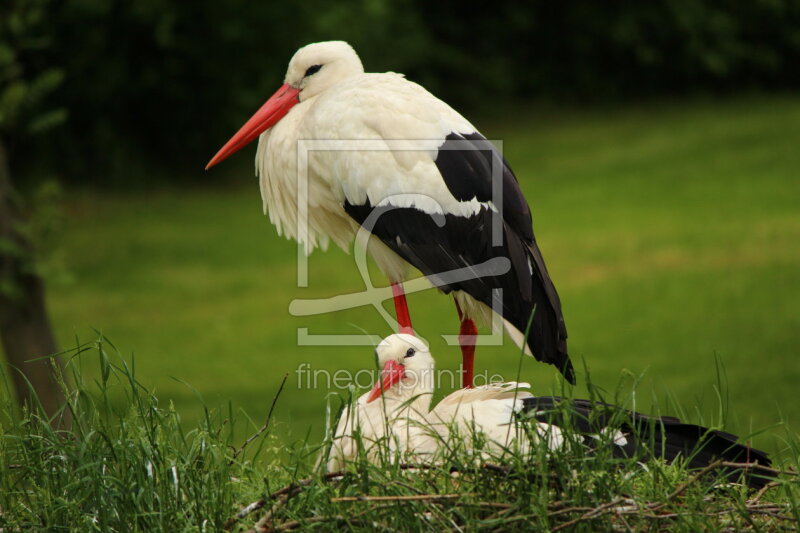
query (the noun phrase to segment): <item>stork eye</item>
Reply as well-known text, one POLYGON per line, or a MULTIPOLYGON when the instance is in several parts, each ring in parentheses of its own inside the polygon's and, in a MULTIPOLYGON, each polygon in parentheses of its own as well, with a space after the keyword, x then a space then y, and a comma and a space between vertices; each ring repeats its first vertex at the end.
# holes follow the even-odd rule
POLYGON ((306 71, 304 77, 307 77, 312 75, 318 72, 322 67, 322 65, 317 64, 319 65, 314 65, 309 67, 306 71))
POLYGON ((415 355, 415 349, 413 348, 409 348, 406 353, 404 357, 406 358, 411 357, 415 355))

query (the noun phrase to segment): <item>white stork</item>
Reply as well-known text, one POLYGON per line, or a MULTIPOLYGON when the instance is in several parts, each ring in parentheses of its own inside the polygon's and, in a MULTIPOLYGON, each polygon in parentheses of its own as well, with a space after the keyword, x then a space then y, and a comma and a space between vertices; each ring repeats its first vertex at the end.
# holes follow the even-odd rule
POLYGON ((465 118, 425 89, 395 73, 365 73, 359 57, 347 42, 336 41, 311 44, 299 49, 290 61, 283 85, 212 158, 206 168, 214 166, 259 137, 256 165, 264 207, 278 232, 300 241, 307 253, 331 240, 347 251, 360 225, 372 233, 369 252, 392 284, 397 319, 401 332, 413 332, 402 285, 413 265, 444 292, 453 294, 461 324, 459 337, 463 358, 465 388, 472 385, 477 328, 473 319, 490 324, 493 310, 501 315, 504 328, 517 345, 539 360, 554 365, 574 384, 575 374, 567 353, 566 332, 560 301, 533 235, 531 213, 511 168, 495 149, 465 118), (311 151, 308 155, 308 229, 300 234, 297 221, 298 199, 298 140, 359 140, 376 142, 386 150, 311 151), (479 273, 476 267, 502 258, 503 270, 479 273), (398 141, 407 148, 419 140, 428 140, 434 149, 396 149, 398 141), (474 271, 472 276, 449 278, 443 272, 474 271))
MULTIPOLYGON (((442 399, 431 411, 430 406, 434 388, 435 362, 427 346, 421 339, 409 334, 396 334, 383 339, 376 349, 378 364, 382 368, 381 377, 372 389, 343 410, 337 425, 328 459, 328 470, 337 470, 356 457, 360 449, 365 449, 369 458, 374 461, 383 455, 384 459, 393 459, 399 454, 403 459, 436 460, 443 447, 451 445, 453 438, 463 439, 467 450, 476 439, 480 441, 484 450, 499 454, 511 446, 523 452, 529 449, 528 435, 520 440, 513 416, 524 408, 524 399, 534 397, 526 390, 530 384, 511 382, 489 384, 473 388, 463 388, 442 399), (357 438, 363 439, 360 447, 357 438)), ((559 428, 543 423, 535 423, 539 436, 549 438, 549 445, 552 450, 561 445, 561 437, 559 428)))
POLYGON ((387 450, 389 460, 398 457, 425 461, 442 459, 442 453, 454 447, 453 438, 464 439, 462 448, 471 451, 479 445, 484 452, 500 455, 509 450, 524 454, 532 449, 532 438, 545 442, 548 450, 556 450, 570 443, 580 444, 588 451, 596 449, 599 443, 610 446, 615 457, 660 458, 670 462, 680 458, 691 468, 702 468, 720 459, 733 463, 747 463, 746 468, 730 466, 725 473, 731 481, 739 481, 744 472, 746 484, 756 488, 763 487, 776 473, 769 468, 771 461, 765 452, 739 444, 735 435, 683 422, 674 417, 654 417, 597 402, 531 395, 526 383, 506 382, 455 391, 429 410, 435 382, 433 357, 423 341, 409 334, 395 334, 384 339, 375 350, 383 371, 374 388, 344 410, 336 429, 328 459, 328 470, 337 470, 357 457, 360 449, 366 449, 369 459, 375 461, 387 450), (529 431, 520 431, 522 419, 527 421, 529 431), (572 431, 579 439, 567 439, 566 431, 572 431), (361 437, 363 448, 358 446, 356 433, 361 437))

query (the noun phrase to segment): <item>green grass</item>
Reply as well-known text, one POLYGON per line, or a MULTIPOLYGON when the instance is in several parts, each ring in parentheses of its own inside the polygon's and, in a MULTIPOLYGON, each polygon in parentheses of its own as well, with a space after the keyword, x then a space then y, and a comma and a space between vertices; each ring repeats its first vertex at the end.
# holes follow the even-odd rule
MULTIPOLYGON (((215 410, 197 402, 204 414, 196 424, 186 422, 171 404, 160 400, 136 379, 134 366, 119 356, 104 338, 67 353, 72 386, 65 411, 72 415, 72 430, 55 429, 34 410, 16 419, 0 416, 0 527, 4 531, 136 531, 159 532, 248 530, 255 525, 284 530, 350 531, 511 530, 542 531, 654 530, 695 531, 738 530, 769 531, 796 526, 800 515, 800 487, 796 472, 800 451, 797 440, 789 435, 793 450, 784 466, 796 469, 758 492, 728 483, 717 461, 700 471, 643 457, 613 458, 612 433, 598 437, 595 453, 587 453, 580 436, 564 426, 564 445, 550 452, 544 438, 527 453, 512 451, 479 454, 480 448, 470 451, 464 443, 481 441, 477 435, 445 440, 441 456, 422 465, 384 451, 372 465, 361 458, 336 473, 314 465, 316 457, 331 443, 315 441, 293 447, 291 453, 279 453, 283 446, 270 432, 270 423, 240 447, 235 431, 242 425, 241 414, 230 407, 215 410), (90 367, 99 378, 87 383, 85 372, 90 367)), ((615 411, 610 418, 622 425, 627 415, 615 411)), ((630 388, 614 400, 628 404, 630 388)))
MULTIPOLYGON (((644 373, 636 406, 641 410, 666 405, 671 395, 693 421, 717 422, 717 358, 724 368, 728 402, 727 429, 745 434, 785 421, 795 428, 800 418, 798 349, 800 330, 800 97, 773 96, 717 101, 655 103, 609 109, 530 109, 499 119, 476 121, 488 137, 503 139, 505 151, 533 208, 535 233, 561 296, 570 337, 570 352, 578 367, 585 361, 597 386, 611 391, 644 373)), ((284 373, 291 375, 275 414, 276 434, 288 443, 307 434, 321 437, 327 388, 299 389, 294 371, 302 361, 317 369, 361 369, 373 364, 370 347, 297 346, 297 327, 309 327, 312 333, 391 333, 373 310, 366 307, 309 319, 289 316, 287 309, 293 298, 315 298, 364 289, 351 257, 336 249, 312 254, 308 289, 295 287, 295 245, 279 237, 264 217, 248 150, 218 175, 235 174, 234 186, 185 186, 126 193, 102 190, 67 191, 63 251, 74 281, 50 286, 49 303, 60 341, 66 347, 95 336, 90 327, 99 328, 126 353, 136 352, 137 377, 191 422, 198 418, 197 392, 211 403, 231 401, 255 419, 262 419, 284 373)), ((430 291, 409 297, 416 331, 430 341, 440 368, 455 368, 461 359, 457 347, 446 346, 438 335, 457 333, 458 324, 451 300, 430 291)), ((480 347, 476 366, 512 379, 516 373, 516 350, 507 339, 502 347, 480 347)), ((540 394, 560 389, 554 368, 527 360, 521 374, 540 394)), ((774 428, 753 438, 754 445, 774 451, 782 450, 784 429, 774 428)), ((581 378, 575 396, 586 395, 585 380, 581 378)), ((202 173, 203 161, 186 173, 202 173)))

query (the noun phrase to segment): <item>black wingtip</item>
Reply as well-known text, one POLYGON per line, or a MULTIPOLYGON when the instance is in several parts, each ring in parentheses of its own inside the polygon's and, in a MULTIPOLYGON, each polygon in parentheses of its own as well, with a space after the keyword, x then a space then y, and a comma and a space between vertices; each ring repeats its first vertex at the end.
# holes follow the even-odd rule
POLYGON ((577 384, 577 380, 575 371, 573 366, 571 362, 567 355, 566 364, 562 367, 562 372, 566 380, 573 386, 577 384))
POLYGON ((563 427, 569 427, 585 435, 601 434, 607 427, 616 427, 625 434, 628 443, 613 450, 617 457, 661 458, 669 463, 681 459, 691 471, 701 469, 720 461, 726 461, 718 471, 731 482, 744 482, 752 489, 760 489, 777 478, 779 472, 771 468, 771 460, 766 452, 738 443, 735 435, 697 425, 684 423, 674 417, 652 416, 597 401, 545 396, 523 399, 524 411, 534 413, 537 421, 563 427), (626 415, 619 418, 617 412, 626 415))

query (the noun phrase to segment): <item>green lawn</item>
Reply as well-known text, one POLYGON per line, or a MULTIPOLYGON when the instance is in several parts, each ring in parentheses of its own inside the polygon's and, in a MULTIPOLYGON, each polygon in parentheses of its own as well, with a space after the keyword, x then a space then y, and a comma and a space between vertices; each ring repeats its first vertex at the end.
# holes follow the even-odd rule
MULTIPOLYGON (((725 365, 730 429, 745 433, 785 420, 799 428, 800 336, 800 97, 776 96, 719 101, 652 104, 620 108, 571 110, 533 109, 503 119, 476 121, 490 138, 500 139, 533 209, 536 235, 562 299, 570 340, 570 352, 578 367, 585 361, 595 383, 613 392, 627 372, 646 375, 639 386, 637 408, 645 410, 673 395, 695 422, 716 412, 716 357, 725 365)), ((236 187, 184 187, 133 193, 71 191, 66 198, 68 217, 62 246, 75 281, 50 287, 50 307, 60 340, 66 346, 94 337, 90 327, 101 329, 125 354, 135 353, 138 378, 192 419, 201 412, 195 391, 171 377, 188 382, 211 404, 230 401, 258 420, 264 416, 284 373, 291 374, 274 416, 286 440, 320 435, 328 388, 299 389, 294 371, 302 361, 317 369, 358 369, 373 365, 370 347, 297 346, 297 328, 308 327, 311 333, 391 333, 372 308, 365 307, 309 319, 289 316, 288 307, 293 298, 315 298, 364 289, 351 257, 336 249, 312 254, 308 288, 296 288, 295 245, 279 237, 262 214, 257 184, 250 172, 250 148, 219 175, 236 171, 236 187)), ((457 333, 458 322, 450 299, 429 290, 410 297, 411 315, 418 332, 431 342, 440 367, 455 367, 460 360, 458 348, 446 346, 439 335, 457 333)), ((518 352, 507 339, 504 346, 479 348, 476 367, 515 378, 518 352)), ((526 359, 521 374, 538 392, 549 393, 559 386, 555 369, 526 359)), ((777 451, 783 428, 755 437, 754 444, 777 451)), ((203 161, 190 171, 201 175, 203 161)))

